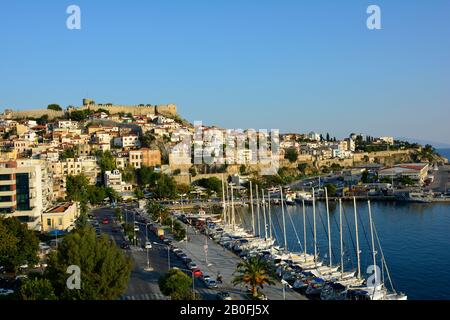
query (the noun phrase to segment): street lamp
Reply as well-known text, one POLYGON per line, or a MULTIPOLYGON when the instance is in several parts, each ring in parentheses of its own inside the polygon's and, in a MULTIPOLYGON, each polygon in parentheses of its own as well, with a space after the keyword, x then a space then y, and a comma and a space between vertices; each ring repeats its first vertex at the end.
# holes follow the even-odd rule
MULTIPOLYGON (((147 261, 147 265, 146 268, 144 268, 145 271, 149 271, 150 272, 154 270, 150 265, 149 258, 149 250, 151 247, 151 245, 149 249, 146 244, 145 246, 146 248, 147 261)), ((150 223, 145 224, 140 222, 137 222, 138 224, 145 225, 146 233, 146 243, 149 239, 148 238, 148 225, 150 225, 150 223)))
POLYGON ((170 246, 165 244, 161 244, 156 242, 153 242, 154 245, 163 246, 167 247, 167 252, 168 264, 168 268, 169 272, 171 268, 170 265, 171 265, 170 258, 170 246))
POLYGON ((281 281, 283 288, 283 300, 286 300, 286 284, 289 288, 293 288, 292 287, 288 282, 283 279, 281 281))

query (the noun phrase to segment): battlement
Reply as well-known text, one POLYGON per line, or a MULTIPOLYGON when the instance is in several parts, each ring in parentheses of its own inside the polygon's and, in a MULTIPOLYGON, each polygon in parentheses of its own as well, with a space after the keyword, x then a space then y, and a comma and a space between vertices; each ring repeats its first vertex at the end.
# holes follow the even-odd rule
POLYGON ((142 104, 136 105, 115 105, 111 103, 98 104, 93 100, 85 98, 82 106, 77 109, 80 110, 92 110, 96 111, 100 109, 108 110, 111 114, 124 113, 131 113, 134 115, 161 114, 171 115, 173 116, 177 115, 177 108, 175 104, 161 105, 142 104))
MULTIPOLYGON (((96 111, 101 109, 108 110, 111 114, 126 113, 126 114, 130 113, 134 115, 150 115, 159 114, 171 116, 177 116, 177 108, 176 104, 160 105, 141 104, 137 105, 115 105, 111 103, 101 104, 96 104, 93 100, 85 98, 82 106, 78 108, 74 107, 66 109, 68 113, 78 110, 91 110, 96 111)), ((63 117, 66 111, 59 111, 44 109, 26 110, 14 111, 10 109, 5 109, 4 113, 0 113, 0 118, 7 119, 15 119, 38 118, 46 114, 51 119, 63 117)))

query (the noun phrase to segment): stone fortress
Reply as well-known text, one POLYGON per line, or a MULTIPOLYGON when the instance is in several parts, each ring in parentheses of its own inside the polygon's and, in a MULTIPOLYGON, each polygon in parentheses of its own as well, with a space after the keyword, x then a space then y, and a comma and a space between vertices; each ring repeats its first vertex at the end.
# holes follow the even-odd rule
POLYGON ((5 111, 0 114, 0 118, 7 119, 15 119, 38 118, 44 115, 48 115, 49 119, 53 119, 59 117, 63 117, 65 113, 70 113, 77 110, 89 110, 96 111, 101 109, 108 110, 111 114, 126 113, 126 114, 130 113, 134 115, 151 115, 158 114, 172 116, 177 116, 177 108, 175 104, 161 105, 152 105, 148 104, 132 105, 115 105, 111 103, 102 104, 98 104, 93 100, 85 98, 83 101, 83 105, 77 108, 75 107, 69 107, 67 110, 59 111, 44 109, 38 109, 14 111, 10 109, 5 109, 5 111))

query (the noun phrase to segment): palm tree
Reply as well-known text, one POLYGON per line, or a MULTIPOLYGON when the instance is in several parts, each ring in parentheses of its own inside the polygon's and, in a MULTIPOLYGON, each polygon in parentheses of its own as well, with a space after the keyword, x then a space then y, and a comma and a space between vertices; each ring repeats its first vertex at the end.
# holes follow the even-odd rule
POLYGON ((251 257, 253 258, 240 262, 237 266, 235 273, 239 274, 232 280, 233 285, 242 284, 250 285, 251 287, 252 296, 255 298, 258 296, 258 288, 259 286, 262 290, 264 285, 271 285, 275 284, 274 280, 274 273, 272 267, 264 260, 260 257, 251 257))

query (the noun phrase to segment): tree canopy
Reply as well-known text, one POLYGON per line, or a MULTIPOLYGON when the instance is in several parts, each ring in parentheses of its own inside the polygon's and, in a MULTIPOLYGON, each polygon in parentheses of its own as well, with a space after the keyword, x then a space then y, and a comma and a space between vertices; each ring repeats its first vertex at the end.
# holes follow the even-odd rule
POLYGON ((193 297, 192 294, 192 279, 182 271, 178 269, 171 269, 168 273, 161 277, 158 282, 161 291, 165 296, 170 296, 172 300, 189 300, 193 297))
POLYGON ((97 238, 93 227, 86 227, 78 230, 74 233, 67 235, 64 240, 59 246, 57 252, 52 252, 49 256, 49 264, 44 276, 50 280, 57 296, 64 300, 115 300, 125 291, 132 268, 132 263, 130 258, 126 257, 122 251, 112 242, 105 236, 97 238), (81 290, 71 290, 67 288, 66 282, 68 278, 67 268, 72 265, 78 266, 81 271, 81 290))
POLYGON ((19 266, 24 263, 28 263, 30 265, 34 265, 39 261, 38 257, 39 241, 33 232, 28 229, 27 225, 14 218, 0 218, 0 265, 4 266, 7 271, 16 272, 19 266))
POLYGON ((240 284, 249 285, 253 296, 255 299, 258 295, 258 287, 263 289, 264 285, 274 285, 274 274, 272 266, 265 260, 260 257, 253 257, 238 264, 235 274, 237 274, 231 282, 235 285, 240 284))
POLYGON ((222 184, 221 180, 215 177, 212 177, 208 178, 204 178, 196 181, 195 184, 199 186, 203 187, 217 193, 221 193, 222 191, 222 184))
POLYGON ((116 162, 115 158, 110 151, 101 152, 101 151, 97 153, 97 155, 98 163, 100 167, 102 173, 103 173, 107 171, 111 171, 116 169, 116 162))
POLYGON ((298 152, 296 148, 288 148, 286 151, 285 155, 285 159, 287 159, 292 163, 296 162, 298 158, 298 152))
POLYGON ((47 279, 39 277, 34 278, 26 279, 21 285, 18 291, 17 298, 20 300, 36 300, 40 301, 47 300, 57 300, 53 287, 50 281, 47 279))
POLYGON ((47 109, 50 110, 58 111, 62 111, 62 107, 61 109, 60 105, 56 104, 52 104, 48 105, 47 109))

